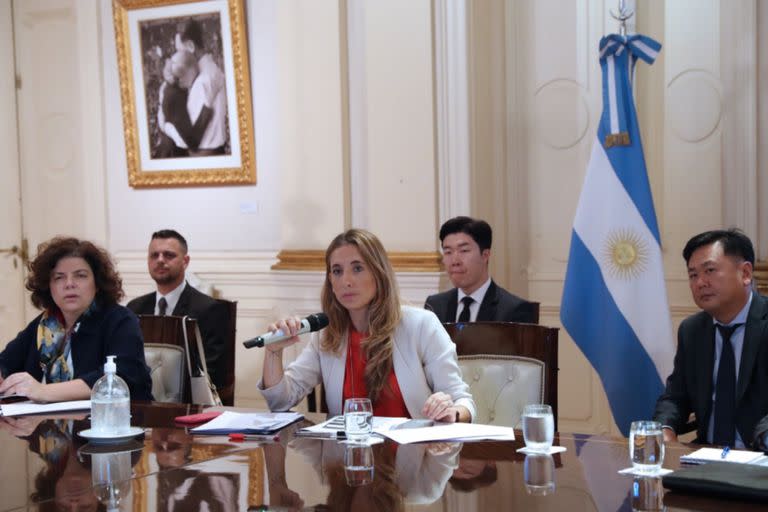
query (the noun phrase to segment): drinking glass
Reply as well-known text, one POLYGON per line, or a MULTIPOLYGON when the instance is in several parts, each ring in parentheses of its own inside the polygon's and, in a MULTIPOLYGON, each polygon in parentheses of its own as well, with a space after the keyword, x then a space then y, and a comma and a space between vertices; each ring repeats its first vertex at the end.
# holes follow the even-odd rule
POLYGON ((348 485, 354 487, 367 485, 373 482, 374 474, 374 456, 371 446, 349 444, 345 446, 344 463, 345 477, 348 485))
POLYGON ((97 453, 91 453, 91 469, 93 489, 98 501, 105 505, 107 510, 120 510, 120 503, 125 504, 131 491, 131 477, 132 473, 131 458, 131 451, 118 451, 120 452, 97 453))
POLYGON ((658 473, 662 466, 665 452, 662 427, 659 422, 649 421, 636 421, 631 424, 629 443, 629 452, 630 460, 635 471, 646 474, 658 473))
POLYGON ((540 496, 550 494, 555 491, 554 472, 554 460, 552 456, 548 454, 529 454, 525 456, 524 467, 524 477, 526 490, 528 494, 540 496))
POLYGON ((529 404, 524 407, 522 419, 524 441, 527 448, 531 451, 548 453, 552 445, 554 434, 554 422, 551 406, 544 404, 529 404))
POLYGON ((663 499, 664 492, 661 477, 641 476, 643 477, 634 477, 631 490, 631 502, 633 511, 642 512, 660 511, 664 510, 663 499))
POLYGON ((372 431, 373 416, 371 400, 367 398, 352 398, 345 400, 344 406, 344 414, 345 434, 348 441, 362 443, 366 442, 372 431))

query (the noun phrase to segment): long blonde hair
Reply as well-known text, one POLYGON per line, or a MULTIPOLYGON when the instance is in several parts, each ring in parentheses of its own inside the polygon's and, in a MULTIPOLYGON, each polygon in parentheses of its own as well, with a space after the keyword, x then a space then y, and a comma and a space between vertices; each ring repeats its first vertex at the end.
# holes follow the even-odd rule
POLYGON ((339 303, 334 294, 330 278, 331 274, 330 262, 331 254, 341 246, 351 245, 357 248, 366 265, 373 275, 376 286, 376 292, 368 307, 368 336, 361 345, 367 361, 364 376, 369 397, 373 403, 378 399, 392 369, 393 334, 401 318, 399 292, 394 271, 383 246, 377 237, 368 231, 360 229, 350 229, 336 236, 327 248, 325 256, 326 268, 326 275, 321 294, 321 302, 323 310, 329 317, 329 326, 324 330, 320 349, 332 352, 338 352, 349 330, 351 322, 348 310, 339 303))

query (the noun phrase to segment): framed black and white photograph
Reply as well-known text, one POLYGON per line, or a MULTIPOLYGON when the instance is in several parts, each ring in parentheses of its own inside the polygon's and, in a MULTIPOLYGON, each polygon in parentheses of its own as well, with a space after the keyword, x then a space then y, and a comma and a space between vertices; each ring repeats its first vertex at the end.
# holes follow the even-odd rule
POLYGON ((176 0, 113 0, 129 184, 135 187, 253 184, 256 180, 253 123, 243 0, 180 1, 176 0))

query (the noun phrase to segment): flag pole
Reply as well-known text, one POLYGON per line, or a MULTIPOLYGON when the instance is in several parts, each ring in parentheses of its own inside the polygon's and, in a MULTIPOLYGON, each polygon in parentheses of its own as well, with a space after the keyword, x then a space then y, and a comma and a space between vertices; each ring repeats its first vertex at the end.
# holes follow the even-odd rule
POLYGON ((619 22, 619 34, 626 37, 627 33, 626 21, 634 15, 634 11, 627 8, 625 4, 625 0, 619 0, 618 14, 614 13, 612 9, 610 12, 611 16, 619 22))

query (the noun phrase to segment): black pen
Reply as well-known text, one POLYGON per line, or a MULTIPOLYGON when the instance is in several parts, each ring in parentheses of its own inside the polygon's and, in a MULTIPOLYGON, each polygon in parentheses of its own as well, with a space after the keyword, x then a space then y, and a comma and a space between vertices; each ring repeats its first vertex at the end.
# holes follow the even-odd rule
POLYGON ((293 434, 297 437, 311 437, 329 439, 345 440, 346 436, 344 431, 328 432, 302 431, 300 430, 293 434))

